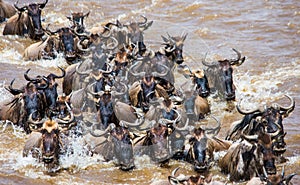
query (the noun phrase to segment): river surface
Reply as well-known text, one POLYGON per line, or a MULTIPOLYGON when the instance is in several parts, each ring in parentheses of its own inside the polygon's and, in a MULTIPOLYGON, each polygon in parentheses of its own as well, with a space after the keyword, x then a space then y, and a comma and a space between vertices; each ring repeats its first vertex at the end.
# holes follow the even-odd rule
MULTIPOLYGON (((231 48, 236 48, 246 57, 246 61, 240 66, 234 68, 234 82, 237 88, 236 100, 241 102, 243 108, 247 109, 275 102, 284 105, 289 105, 289 100, 283 96, 287 94, 294 98, 296 105, 295 110, 283 121, 286 133, 287 152, 283 155, 290 160, 285 164, 286 174, 294 173, 298 174, 291 180, 295 184, 300 184, 300 74, 300 0, 278 0, 274 1, 262 0, 255 1, 227 0, 204 1, 200 0, 113 0, 107 1, 89 0, 50 0, 43 10, 43 23, 45 27, 49 22, 52 29, 70 25, 66 16, 79 11, 86 12, 90 11, 90 15, 86 20, 86 27, 90 28, 118 18, 121 22, 142 21, 140 15, 144 15, 155 23, 145 32, 145 44, 154 49, 159 47, 162 42, 161 35, 167 36, 167 32, 173 36, 188 33, 184 48, 184 56, 186 63, 194 69, 203 67, 201 61, 207 52, 207 60, 226 58, 236 57, 231 48)), ((187 174, 195 174, 191 165, 183 162, 171 161, 168 167, 159 167, 151 162, 147 156, 135 157, 136 168, 130 172, 122 172, 110 162, 103 162, 101 156, 87 156, 84 152, 84 147, 80 138, 74 139, 72 155, 63 156, 61 160, 62 165, 65 170, 53 176, 44 173, 45 168, 31 157, 23 158, 22 151, 26 138, 24 132, 18 128, 6 127, 1 123, 0 144, 0 184, 20 184, 24 185, 37 184, 125 184, 146 185, 158 180, 166 180, 171 171, 177 166, 181 166, 180 173, 187 174)), ((0 103, 11 97, 3 87, 9 84, 12 79, 16 78, 14 87, 21 87, 25 82, 22 74, 31 67, 31 75, 41 74, 46 75, 50 72, 58 72, 57 66, 68 67, 62 55, 54 60, 24 61, 21 56, 25 48, 34 41, 16 36, 2 36, 4 24, 0 24, 0 103)), ((223 139, 231 123, 243 117, 236 111, 225 111, 226 103, 210 99, 212 114, 221 120, 222 126, 219 137, 223 139)), ((218 167, 212 167, 214 178, 226 183, 228 176, 220 173, 218 167)), ((179 86, 185 82, 178 78, 175 84, 179 86)), ((26 1, 19 0, 21 4, 26 1)))

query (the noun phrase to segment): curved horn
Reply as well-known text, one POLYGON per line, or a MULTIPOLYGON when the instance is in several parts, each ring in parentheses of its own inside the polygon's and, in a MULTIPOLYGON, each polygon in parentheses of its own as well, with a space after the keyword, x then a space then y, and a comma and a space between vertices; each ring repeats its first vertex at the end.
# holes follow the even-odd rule
POLYGON ((26 5, 21 8, 20 9, 17 5, 19 1, 19 0, 18 1, 14 3, 14 6, 18 11, 23 12, 27 9, 27 6, 26 5))
POLYGON ((229 60, 230 65, 238 65, 238 66, 242 64, 245 60, 245 57, 241 58, 241 53, 235 49, 233 47, 232 49, 233 51, 237 53, 237 59, 235 59, 229 60))
POLYGON ((91 89, 93 85, 94 86, 97 82, 93 82, 92 84, 88 85, 88 87, 87 88, 89 93, 93 95, 95 95, 102 96, 104 93, 104 91, 95 92, 91 89))
POLYGON ((245 135, 244 132, 246 129, 246 127, 247 129, 249 125, 248 125, 246 126, 245 126, 241 132, 241 136, 245 139, 249 141, 251 141, 255 140, 255 142, 258 138, 258 135, 254 134, 256 135, 245 135))
POLYGON ((93 125, 90 131, 90 134, 95 137, 99 137, 103 136, 112 130, 116 127, 115 124, 111 123, 106 129, 107 130, 102 131, 101 129, 100 132, 101 133, 95 133, 96 127, 95 129, 96 125, 95 124, 93 125))
POLYGON ((80 75, 88 75, 94 70, 88 70, 83 72, 79 70, 79 69, 84 62, 83 60, 82 62, 77 65, 75 71, 76 69, 76 73, 78 73, 80 75))
POLYGON ((145 16, 141 15, 141 16, 144 20, 144 22, 140 22, 138 23, 139 27, 145 27, 147 24, 147 18, 145 16))
POLYGON ((32 69, 29 68, 24 74, 24 78, 28 81, 33 82, 35 82, 39 79, 35 78, 32 78, 28 76, 28 72, 32 69))
POLYGON ((109 37, 114 41, 111 43, 109 43, 105 46, 103 46, 103 49, 110 50, 111 50, 115 49, 118 45, 118 40, 116 38, 112 37, 109 37))
POLYGON ((216 63, 210 63, 206 62, 206 59, 207 53, 206 53, 203 60, 202 59, 202 64, 205 66, 209 67, 213 67, 217 65, 216 63))
POLYGON ((268 135, 269 133, 272 139, 277 136, 278 136, 282 129, 280 125, 276 122, 273 123, 277 126, 277 129, 278 127, 277 131, 276 131, 272 133, 268 132, 268 135))
POLYGON ((39 85, 35 88, 37 88, 37 90, 43 90, 48 88, 49 86, 49 82, 47 78, 45 77, 41 78, 47 83, 43 85, 39 85))
POLYGON ((163 77, 167 75, 170 69, 165 65, 163 64, 157 64, 163 67, 164 68, 164 72, 159 73, 155 71, 153 73, 152 71, 152 76, 159 77, 163 77))
POLYGON ((46 5, 48 2, 48 0, 44 0, 46 1, 43 3, 41 3, 39 4, 41 9, 43 9, 46 5))
POLYGON ((176 168, 172 171, 171 176, 175 177, 176 173, 179 169, 181 167, 178 167, 176 168))
MULTIPOLYGON (((68 121, 62 120, 58 118, 57 119, 57 123, 60 124, 69 124, 73 122, 74 122, 75 119, 74 114, 71 108, 68 104, 69 103, 65 102, 66 108, 67 106, 68 112, 69 112, 71 117, 70 118, 68 121)), ((72 124, 67 127, 70 128, 72 124)))
POLYGON ((221 124, 220 119, 219 121, 216 117, 212 116, 213 119, 217 122, 217 126, 214 128, 207 128, 203 129, 205 130, 205 133, 210 132, 208 134, 212 133, 213 134, 212 137, 216 136, 219 132, 221 127, 221 124))
POLYGON ((131 65, 130 69, 129 67, 129 72, 134 76, 142 77, 145 76, 145 72, 144 71, 140 72, 136 72, 136 69, 142 65, 143 61, 140 60, 135 63, 136 64, 131 65))
POLYGON ((23 93, 24 93, 24 90, 16 89, 15 90, 12 86, 15 80, 16 79, 13 79, 8 87, 5 87, 5 89, 9 91, 11 94, 16 95, 23 93))
POLYGON ((37 125, 40 125, 44 123, 44 120, 43 119, 39 121, 34 121, 32 117, 32 114, 36 112, 35 110, 34 112, 32 112, 29 116, 27 121, 31 124, 34 124, 36 128, 37 125))
POLYGON ((144 118, 143 117, 141 118, 136 119, 134 123, 132 123, 122 120, 120 122, 120 126, 122 124, 126 124, 124 125, 132 127, 137 127, 141 126, 144 122, 144 118))
POLYGON ((247 111, 241 109, 240 106, 240 101, 236 106, 237 110, 240 114, 247 115, 252 114, 257 112, 261 112, 260 111, 259 109, 255 109, 247 111))
POLYGON ((63 73, 59 76, 54 74, 54 76, 53 74, 54 78, 61 78, 65 77, 66 72, 65 71, 64 69, 58 66, 58 67, 61 71, 63 73))
POLYGON ((287 115, 294 110, 295 106, 295 102, 294 99, 290 96, 289 95, 285 95, 290 101, 291 102, 289 106, 285 107, 276 103, 274 104, 279 107, 280 110, 285 112, 286 116, 287 115))
POLYGON ((88 48, 84 49, 81 44, 81 42, 85 40, 87 38, 83 39, 77 42, 77 47, 80 51, 85 52, 91 51, 90 50, 90 48, 88 48))
POLYGON ((177 127, 177 125, 176 125, 174 121, 173 123, 173 127, 178 130, 182 131, 183 130, 187 130, 189 122, 189 118, 188 117, 184 126, 180 128, 181 127, 177 127))

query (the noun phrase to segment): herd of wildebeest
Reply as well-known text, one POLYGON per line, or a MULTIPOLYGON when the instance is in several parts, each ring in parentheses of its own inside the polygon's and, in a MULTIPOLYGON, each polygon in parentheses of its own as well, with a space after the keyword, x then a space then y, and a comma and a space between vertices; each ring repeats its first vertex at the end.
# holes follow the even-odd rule
POLYGON ((160 49, 156 51, 150 49, 144 41, 143 34, 153 24, 145 16, 141 16, 142 21, 121 23, 119 20, 106 23, 99 27, 86 28, 84 22, 90 13, 77 12, 66 17, 70 22, 70 26, 58 28, 55 32, 41 25, 41 12, 48 2, 28 4, 22 7, 17 2, 13 5, 0 0, 0 18, 4 26, 3 35, 20 35, 36 41, 24 50, 24 60, 52 60, 62 53, 69 66, 65 68, 59 67, 60 74, 53 74, 32 76, 29 69, 23 73, 27 83, 18 88, 13 87, 14 78, 6 88, 13 98, 1 104, 0 117, 3 123, 10 121, 14 125, 22 127, 29 136, 22 151, 24 156, 32 155, 45 165, 49 171, 57 173, 60 168, 59 159, 70 141, 70 135, 75 134, 84 139, 91 154, 100 154, 108 161, 114 160, 121 170, 127 171, 135 168, 135 156, 148 155, 155 164, 163 166, 171 159, 185 161, 200 175, 175 175, 179 168, 174 169, 165 183, 176 184, 225 184, 212 179, 209 170, 214 165, 219 166, 222 173, 229 174, 229 181, 248 181, 248 185, 259 183, 277 185, 289 184, 295 174, 285 175, 283 167, 282 173, 277 172, 276 165, 284 163, 286 159, 283 155, 286 151, 285 134, 283 120, 294 110, 295 100, 287 94, 290 103, 287 107, 275 103, 262 109, 244 110, 237 104, 236 109, 244 118, 231 124, 225 139, 217 137, 221 127, 220 121, 211 114, 211 105, 207 99, 212 93, 219 101, 236 102, 235 89, 233 82, 233 66, 239 66, 245 61, 240 52, 233 48, 237 56, 235 59, 224 59, 213 62, 202 61, 203 69, 192 69, 184 62, 183 47, 187 34, 172 36, 167 33, 162 38, 160 49), (207 118, 215 121, 204 128, 201 122, 207 118), (220 151, 227 153, 219 159, 214 159, 214 153, 220 151))

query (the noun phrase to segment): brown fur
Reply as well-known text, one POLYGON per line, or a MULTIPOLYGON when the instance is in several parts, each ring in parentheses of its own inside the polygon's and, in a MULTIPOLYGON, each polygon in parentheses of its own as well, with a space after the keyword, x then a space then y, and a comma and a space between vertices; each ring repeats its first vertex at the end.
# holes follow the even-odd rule
POLYGON ((16 14, 16 10, 15 10, 14 6, 8 3, 3 0, 0 0, 0 20, 1 22, 1 18, 9 18, 16 14))

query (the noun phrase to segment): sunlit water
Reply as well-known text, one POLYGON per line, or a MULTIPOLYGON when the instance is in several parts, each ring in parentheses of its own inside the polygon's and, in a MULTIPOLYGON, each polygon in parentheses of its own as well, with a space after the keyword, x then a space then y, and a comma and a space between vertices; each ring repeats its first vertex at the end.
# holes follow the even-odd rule
MULTIPOLYGON (((203 68, 201 62, 206 54, 208 62, 220 58, 235 58, 234 52, 230 48, 235 48, 247 57, 244 64, 234 68, 234 80, 237 90, 237 102, 241 102, 242 108, 249 109, 275 102, 285 105, 290 103, 283 95, 288 94, 296 100, 296 107, 292 114, 283 121, 287 133, 286 140, 288 147, 285 156, 290 160, 285 164, 286 174, 294 173, 299 174, 293 178, 293 184, 300 184, 300 136, 299 121, 300 109, 298 103, 300 99, 300 53, 299 49, 300 33, 300 1, 255 1, 247 2, 235 0, 225 1, 196 1, 192 0, 182 1, 155 0, 149 1, 104 1, 50 0, 43 11, 44 25, 50 23, 53 30, 70 24, 65 16, 77 11, 91 11, 90 15, 86 20, 87 29, 117 19, 123 22, 141 20, 141 14, 154 21, 153 25, 145 32, 145 44, 152 49, 158 49, 162 42, 161 35, 180 35, 184 33, 188 33, 184 48, 184 55, 186 63, 193 68, 203 68)), ((187 174, 195 174, 190 164, 177 161, 171 161, 168 167, 160 167, 152 162, 147 156, 135 156, 136 168, 130 172, 124 172, 118 169, 113 162, 105 162, 101 156, 96 155, 90 156, 81 137, 74 137, 69 147, 72 148, 72 154, 68 152, 60 159, 62 171, 54 176, 47 174, 44 166, 32 157, 22 157, 22 150, 27 137, 20 128, 0 123, 0 184, 125 184, 148 184, 157 180, 166 180, 171 171, 177 166, 181 167, 180 173, 187 174)), ((68 66, 61 54, 56 60, 23 61, 22 56, 24 49, 34 41, 16 36, 4 36, 0 35, 0 59, 1 64, 0 83, 0 103, 8 100, 11 96, 3 87, 16 77, 14 87, 21 87, 24 83, 23 73, 31 67, 31 75, 41 74, 45 75, 50 72, 58 72, 56 66, 68 66)), ((229 112, 225 111, 227 104, 210 97, 212 114, 221 120, 222 126, 219 137, 224 137, 231 123, 241 118, 240 114, 235 111, 229 112)), ((228 176, 219 172, 219 168, 215 166, 211 170, 215 178, 223 182, 228 181, 228 176)), ((186 82, 184 78, 177 78, 175 86, 181 86, 186 82)), ((0 29, 2 33, 4 24, 1 24, 0 29)), ((224 154, 216 154, 216 158, 224 154)))

